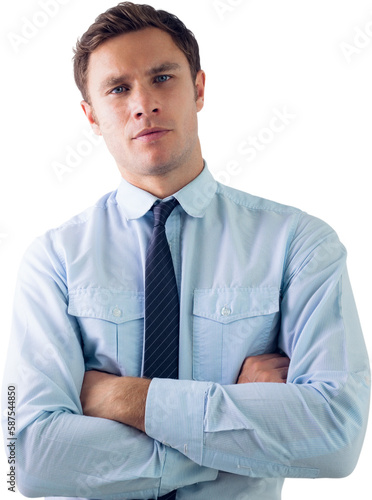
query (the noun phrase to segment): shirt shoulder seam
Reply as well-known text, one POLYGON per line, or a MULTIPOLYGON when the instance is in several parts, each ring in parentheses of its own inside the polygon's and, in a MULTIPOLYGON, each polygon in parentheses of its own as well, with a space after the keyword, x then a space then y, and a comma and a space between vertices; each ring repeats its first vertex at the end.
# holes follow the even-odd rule
POLYGON ((68 227, 76 225, 83 224, 91 217, 94 210, 97 209, 107 210, 109 203, 113 205, 117 205, 117 202, 109 199, 108 197, 103 204, 101 200, 97 201, 94 205, 92 205, 81 212, 72 217, 58 226, 47 230, 45 234, 56 232, 58 232, 68 227))
POLYGON ((272 212, 281 213, 296 214, 300 215, 305 213, 300 209, 289 205, 285 205, 265 198, 255 196, 245 192, 232 188, 223 185, 217 182, 218 187, 216 193, 216 195, 227 198, 237 205, 243 206, 247 208, 252 210, 272 212), (243 196, 249 197, 253 200, 255 200, 257 204, 248 203, 241 200, 237 200, 226 188, 233 189, 234 192, 239 193, 243 196), (266 205, 259 206, 259 203, 266 203, 266 205), (268 204, 272 204, 274 206, 268 206, 268 204))

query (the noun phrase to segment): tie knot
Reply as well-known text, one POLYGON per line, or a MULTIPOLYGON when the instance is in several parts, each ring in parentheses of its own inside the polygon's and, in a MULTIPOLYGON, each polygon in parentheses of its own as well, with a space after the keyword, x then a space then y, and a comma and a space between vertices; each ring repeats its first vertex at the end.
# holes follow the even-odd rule
POLYGON ((167 219, 175 207, 178 203, 178 201, 174 198, 171 199, 165 202, 161 202, 158 204, 153 206, 154 220, 154 227, 159 226, 164 226, 166 222, 167 219))

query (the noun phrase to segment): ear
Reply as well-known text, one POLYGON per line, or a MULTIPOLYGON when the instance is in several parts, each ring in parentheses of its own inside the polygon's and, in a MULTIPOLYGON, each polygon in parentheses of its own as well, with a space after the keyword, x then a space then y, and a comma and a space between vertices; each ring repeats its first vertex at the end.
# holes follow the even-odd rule
POLYGON ((89 123, 90 123, 93 130, 96 135, 100 136, 102 135, 98 121, 96 118, 93 108, 87 101, 83 100, 80 104, 84 112, 88 119, 89 123))
POLYGON ((205 81, 206 77, 204 70, 200 70, 197 74, 195 82, 196 105, 198 113, 204 106, 205 81))

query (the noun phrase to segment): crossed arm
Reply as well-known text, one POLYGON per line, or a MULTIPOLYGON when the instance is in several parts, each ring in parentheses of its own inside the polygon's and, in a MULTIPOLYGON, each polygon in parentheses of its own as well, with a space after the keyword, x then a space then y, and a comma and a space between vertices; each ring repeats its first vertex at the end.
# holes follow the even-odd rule
POLYGON ((213 382, 130 378, 92 371, 85 373, 81 331, 73 309, 68 310, 68 293, 63 266, 55 254, 54 241, 37 241, 25 259, 17 292, 11 352, 7 367, 7 383, 18 382, 18 487, 25 496, 60 496, 105 498, 109 495, 126 495, 130 498, 149 498, 178 488, 216 479, 216 471, 264 478, 287 477, 342 477, 351 473, 357 462, 367 424, 370 384, 368 359, 345 266, 345 252, 333 235, 323 236, 307 221, 305 231, 314 241, 311 246, 303 228, 295 236, 287 258, 288 263, 280 299, 280 333, 277 345, 291 357, 287 383, 253 383, 245 387, 240 384, 252 382, 273 382, 273 372, 283 382, 287 374, 283 366, 265 367, 264 363, 281 356, 246 358, 236 384, 223 386, 213 382), (230 432, 234 439, 225 439, 230 432), (173 421, 172 427, 163 423, 173 421))
MULTIPOLYGON (((145 421, 146 401, 148 390, 151 380, 142 378, 128 377, 122 377, 102 372, 92 370, 85 373, 81 394, 81 399, 84 415, 109 419, 131 426, 145 432, 145 421)), ((237 384, 260 382, 286 383, 290 359, 277 353, 247 357, 242 366, 238 379, 237 384)))

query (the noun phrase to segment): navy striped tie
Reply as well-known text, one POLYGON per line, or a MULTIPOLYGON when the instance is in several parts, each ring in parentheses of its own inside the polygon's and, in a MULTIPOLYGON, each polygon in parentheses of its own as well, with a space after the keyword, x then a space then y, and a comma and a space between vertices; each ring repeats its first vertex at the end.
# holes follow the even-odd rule
POLYGON ((173 263, 165 231, 165 222, 178 202, 174 197, 166 202, 162 202, 153 207, 154 219, 154 226, 146 257, 145 282, 145 340, 144 363, 144 376, 150 378, 178 378, 179 323, 179 299, 173 263))
MULTIPOLYGON (((179 328, 179 300, 176 280, 173 263, 165 231, 165 222, 178 202, 174 197, 170 200, 153 206, 154 226, 146 257, 145 282, 145 339, 144 362, 144 376, 150 378, 178 378, 179 328)), ((176 490, 158 498, 160 500, 174 500, 176 496, 176 490)))

